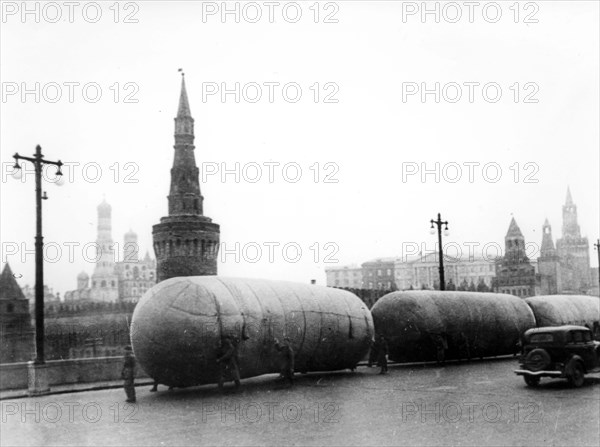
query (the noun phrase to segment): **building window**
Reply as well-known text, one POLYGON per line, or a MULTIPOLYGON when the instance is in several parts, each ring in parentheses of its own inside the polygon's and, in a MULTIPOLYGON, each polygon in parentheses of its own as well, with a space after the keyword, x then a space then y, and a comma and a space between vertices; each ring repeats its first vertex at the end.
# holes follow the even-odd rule
POLYGON ((382 273, 381 269, 378 269, 377 272, 377 276, 381 276, 382 274, 382 273))
POLYGON ((106 287, 106 282, 104 279, 101 283, 101 287, 104 287, 102 288, 106 287))
POLYGON ((7 303, 7 313, 12 313, 14 309, 14 305, 13 303, 9 303, 8 305, 7 303))
POLYGON ((387 269, 387 275, 390 276, 391 274, 391 269, 387 269))

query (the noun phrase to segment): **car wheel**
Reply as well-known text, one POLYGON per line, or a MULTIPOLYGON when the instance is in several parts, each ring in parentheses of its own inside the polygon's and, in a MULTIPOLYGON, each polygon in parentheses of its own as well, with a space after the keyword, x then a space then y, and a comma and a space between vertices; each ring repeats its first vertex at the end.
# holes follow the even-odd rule
POLYGON ((549 355, 546 350, 539 348, 534 349, 528 353, 525 359, 525 365, 528 370, 533 371, 540 371, 544 369, 550 365, 551 360, 549 355))
POLYGON ((523 376, 526 384, 530 387, 536 387, 539 385, 540 381, 540 377, 536 376, 533 376, 525 375, 523 376))
POLYGON ((572 371, 568 378, 570 384, 575 387, 580 387, 583 385, 584 381, 584 371, 582 366, 581 363, 577 362, 573 367, 572 371))

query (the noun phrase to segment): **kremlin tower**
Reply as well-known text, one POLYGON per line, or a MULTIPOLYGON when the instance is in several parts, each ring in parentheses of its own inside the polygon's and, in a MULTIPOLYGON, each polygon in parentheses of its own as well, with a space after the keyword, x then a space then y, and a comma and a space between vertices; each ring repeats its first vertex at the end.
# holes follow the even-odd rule
POLYGON ((168 216, 161 218, 160 223, 153 226, 153 234, 154 248, 157 260, 157 283, 172 277, 185 276, 216 275, 220 233, 219 225, 203 214, 203 197, 200 190, 199 173, 194 154, 194 120, 191 115, 185 84, 185 79, 182 74, 181 91, 177 116, 175 120, 175 132, 174 159, 171 171, 171 182, 168 200, 168 216))

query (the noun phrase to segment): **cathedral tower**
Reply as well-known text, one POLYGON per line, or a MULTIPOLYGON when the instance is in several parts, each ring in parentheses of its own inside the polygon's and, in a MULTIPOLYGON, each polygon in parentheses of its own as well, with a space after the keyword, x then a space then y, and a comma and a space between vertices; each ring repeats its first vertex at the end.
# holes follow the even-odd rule
POLYGON ((174 159, 171 171, 171 183, 168 198, 168 216, 161 218, 160 223, 153 226, 153 243, 157 261, 157 282, 173 277, 184 276, 217 275, 217 256, 219 247, 220 233, 219 225, 203 214, 203 197, 200 192, 199 173, 194 154, 194 120, 191 115, 184 78, 182 74, 181 90, 177 115, 175 119, 175 132, 174 159))
POLYGON ((97 252, 97 259, 94 271, 92 275, 92 282, 91 299, 97 301, 113 302, 118 301, 118 277, 115 270, 115 263, 114 244, 112 238, 112 228, 111 219, 112 207, 104 200, 98 207, 98 231, 96 244, 97 252))

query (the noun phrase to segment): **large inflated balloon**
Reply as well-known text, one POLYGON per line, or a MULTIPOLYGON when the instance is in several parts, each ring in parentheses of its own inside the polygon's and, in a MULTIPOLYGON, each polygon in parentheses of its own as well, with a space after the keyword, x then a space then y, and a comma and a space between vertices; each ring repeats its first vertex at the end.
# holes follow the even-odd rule
POLYGON ((570 324, 583 326, 587 325, 590 329, 594 329, 594 323, 600 322, 600 298, 592 296, 576 295, 546 295, 527 298, 525 300, 533 311, 535 316, 538 327, 549 326, 556 326, 570 324))
POLYGON ((390 359, 398 361, 427 361, 436 359, 436 349, 435 338, 439 335, 445 338, 447 342, 446 359, 465 357, 465 344, 468 344, 471 357, 495 356, 516 353, 519 340, 524 331, 535 326, 534 315, 525 301, 514 296, 505 294, 447 291, 407 291, 390 293, 379 299, 371 310, 377 334, 383 334, 388 341, 390 359))
POLYGON ((227 335, 238 340, 239 369, 242 378, 280 371, 282 356, 275 347, 275 338, 281 342, 288 337, 295 354, 295 371, 322 371, 352 368, 365 356, 374 333, 372 317, 366 306, 360 299, 350 292, 326 287, 291 282, 209 276, 172 278, 156 285, 141 298, 132 316, 131 337, 134 353, 141 367, 152 377, 160 383, 173 386, 189 386, 217 382, 219 372, 217 362, 221 337, 227 335))

